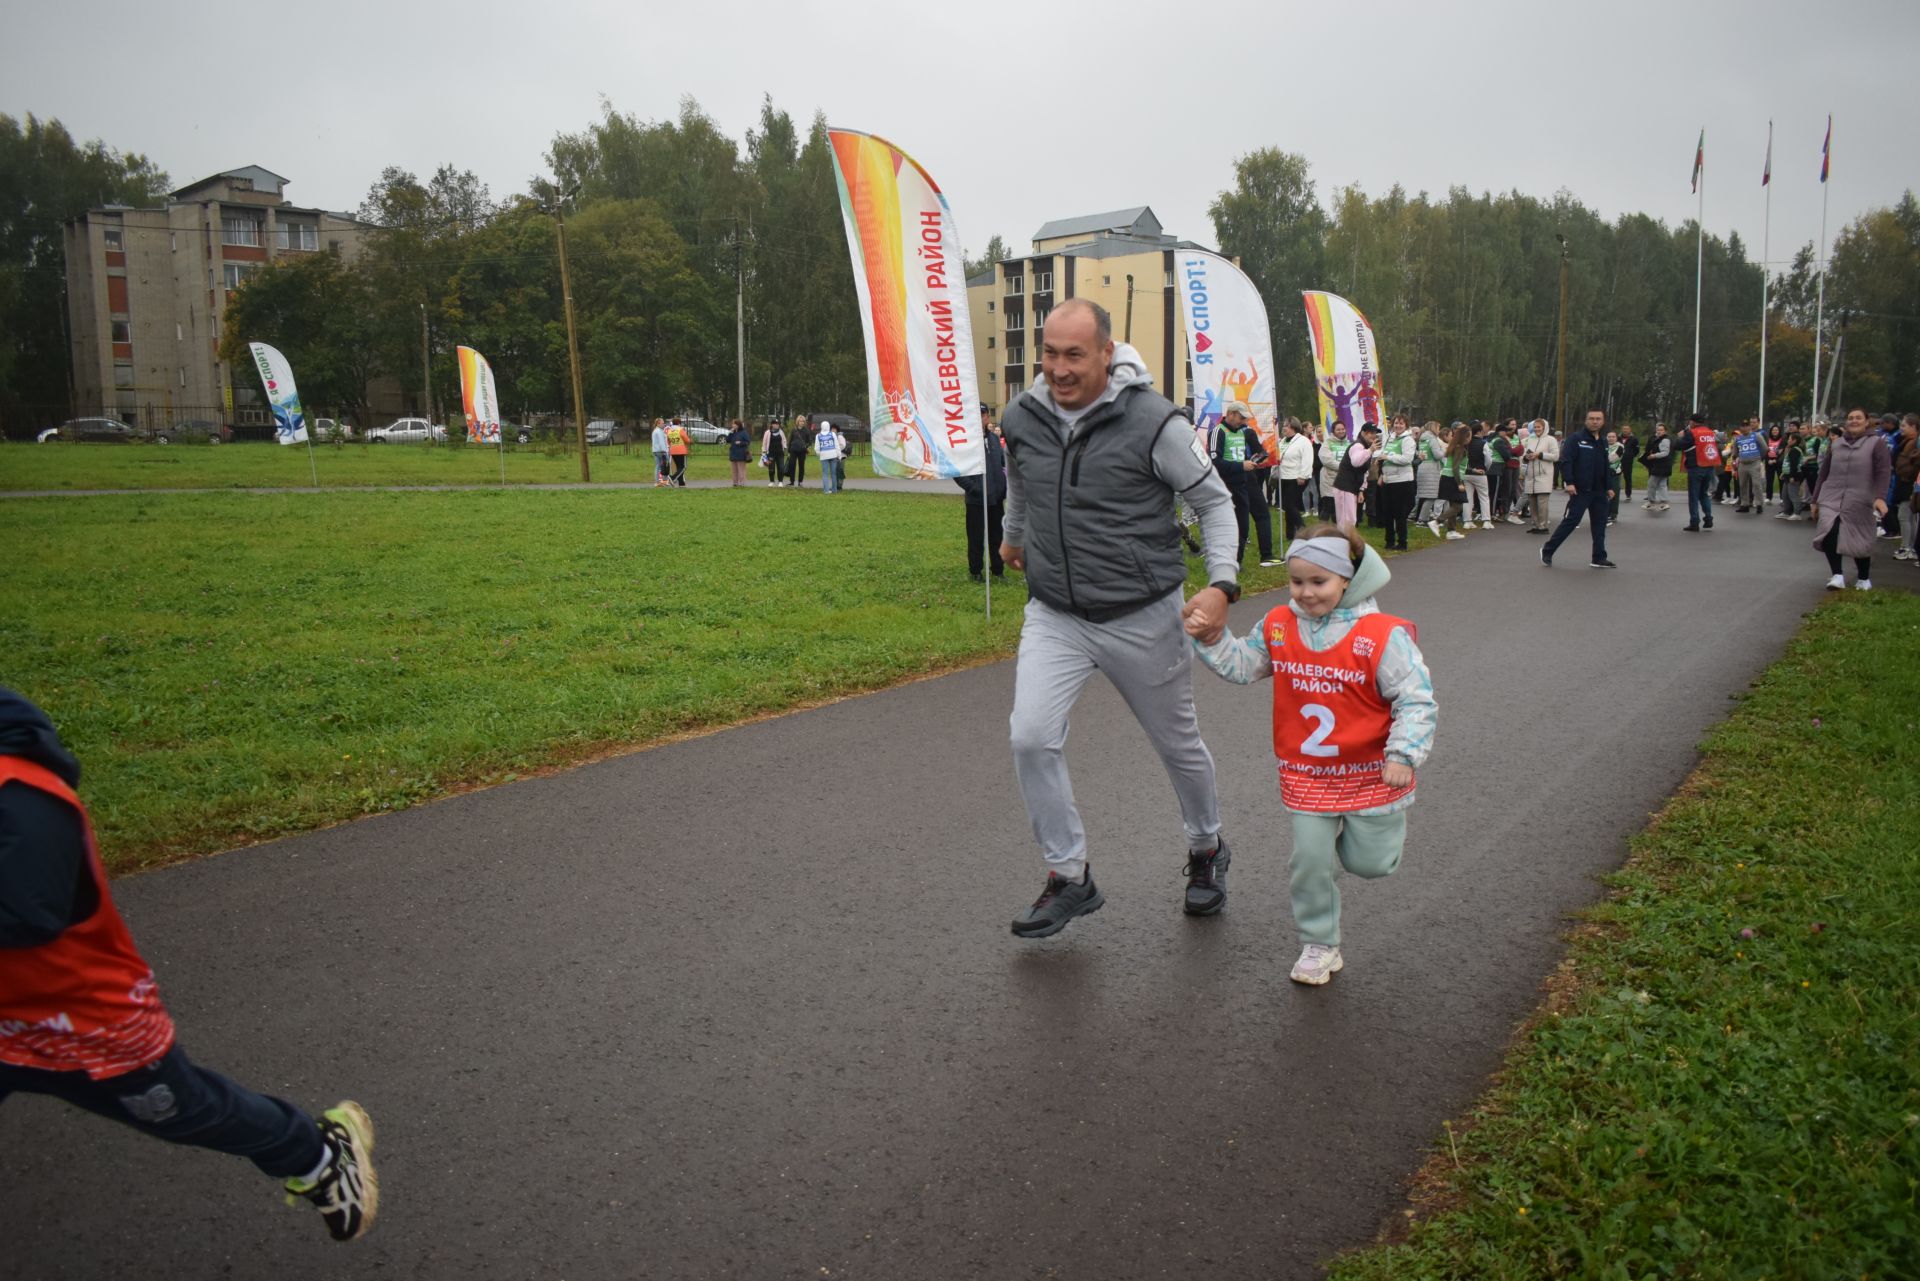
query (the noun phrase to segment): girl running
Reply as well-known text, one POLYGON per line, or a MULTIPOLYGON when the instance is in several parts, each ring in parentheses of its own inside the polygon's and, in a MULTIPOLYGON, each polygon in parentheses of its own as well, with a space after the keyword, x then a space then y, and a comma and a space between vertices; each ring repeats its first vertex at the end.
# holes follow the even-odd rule
POLYGON ((1430 755, 1437 715, 1431 680, 1410 622, 1380 612, 1373 595, 1391 579, 1386 563, 1353 531, 1319 524, 1287 548, 1291 601, 1272 610, 1250 636, 1238 640, 1223 626, 1212 637, 1200 633, 1197 619, 1187 623, 1201 661, 1223 678, 1241 685, 1273 679, 1273 735, 1282 801, 1291 818, 1290 894, 1303 950, 1289 977, 1300 984, 1321 985, 1342 968, 1338 868, 1369 879, 1390 875, 1401 862, 1408 810, 1415 798, 1414 770, 1430 755))

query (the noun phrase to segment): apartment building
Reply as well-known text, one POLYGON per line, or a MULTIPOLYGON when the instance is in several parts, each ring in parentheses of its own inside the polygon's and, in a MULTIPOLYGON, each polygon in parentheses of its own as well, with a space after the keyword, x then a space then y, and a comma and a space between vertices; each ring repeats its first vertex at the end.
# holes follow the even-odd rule
POLYGON ((358 254, 365 225, 349 215, 293 205, 283 195, 288 179, 256 165, 211 176, 172 192, 163 208, 102 206, 69 220, 64 230, 68 317, 75 413, 112 415, 142 425, 159 426, 180 417, 217 417, 232 423, 267 423, 270 418, 250 364, 221 362, 216 354, 229 297, 254 271, 282 256, 335 249, 350 258, 358 254))
POLYGON ((967 279, 979 392, 982 403, 997 415, 1040 374, 1040 329, 1055 303, 1079 296, 1097 302, 1112 315, 1114 339, 1134 345, 1152 372, 1156 387, 1178 405, 1188 401, 1191 383, 1186 341, 1175 289, 1175 255, 1179 250, 1204 247, 1166 234, 1149 207, 1140 207, 1048 222, 1033 235, 1031 254, 999 262, 992 270, 967 279))

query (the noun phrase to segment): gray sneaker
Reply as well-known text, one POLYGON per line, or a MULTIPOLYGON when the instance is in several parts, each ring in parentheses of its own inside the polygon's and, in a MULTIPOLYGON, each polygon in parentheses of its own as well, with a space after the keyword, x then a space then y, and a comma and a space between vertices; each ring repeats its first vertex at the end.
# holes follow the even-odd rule
POLYGON ((1104 904, 1104 896, 1092 881, 1089 866, 1078 881, 1068 881, 1049 871, 1044 891, 1027 910, 1013 920, 1011 927, 1013 935, 1024 938, 1044 938, 1060 932, 1075 917, 1099 910, 1104 904))
POLYGON ((1183 872, 1187 880, 1184 901, 1184 912, 1190 915, 1213 915, 1223 908, 1227 894, 1227 878, 1231 860, 1230 848, 1222 837, 1217 851, 1209 853, 1191 852, 1183 872))

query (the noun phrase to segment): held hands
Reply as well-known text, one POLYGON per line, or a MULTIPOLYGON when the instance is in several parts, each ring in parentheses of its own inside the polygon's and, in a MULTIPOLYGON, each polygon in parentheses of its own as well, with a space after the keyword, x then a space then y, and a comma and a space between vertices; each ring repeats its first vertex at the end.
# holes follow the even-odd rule
POLYGON ((1000 546, 1000 557, 1004 564, 1014 569, 1024 573, 1024 548, 1003 542, 1000 546))
POLYGON ((1412 782, 1414 775, 1412 767, 1408 764, 1400 761, 1388 760, 1382 769, 1382 783, 1389 788, 1403 788, 1412 782))
POLYGON ((1196 593, 1183 607, 1182 612, 1184 632, 1205 644, 1211 645, 1219 640, 1224 631, 1227 615, 1228 604, 1225 594, 1216 588, 1209 586, 1196 593))

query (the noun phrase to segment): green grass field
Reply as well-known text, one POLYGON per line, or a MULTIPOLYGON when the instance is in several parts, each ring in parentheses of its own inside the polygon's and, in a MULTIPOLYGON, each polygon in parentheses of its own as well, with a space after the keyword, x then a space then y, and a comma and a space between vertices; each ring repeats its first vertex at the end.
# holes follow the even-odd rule
MULTIPOLYGON (((502 450, 472 445, 372 444, 315 447, 311 470, 306 447, 246 442, 219 446, 183 445, 10 444, 0 448, 0 490, 310 487, 316 469, 320 487, 367 487, 385 485, 501 485, 502 450)), ((550 445, 507 446, 504 452, 506 484, 571 483, 581 479, 578 455, 550 445)), ((653 478, 653 456, 645 444, 592 448, 590 462, 594 481, 647 482, 653 478)), ((730 475, 724 446, 694 446, 687 473, 691 479, 723 479, 730 475)), ((849 478, 872 476, 871 463, 863 446, 847 468, 849 478)), ((809 459, 808 483, 817 484, 818 460, 809 459)), ((765 472, 750 466, 749 476, 765 487, 765 472)))
POLYGON ((1536 1278, 1765 1278, 1849 1281, 1920 1277, 1920 675, 1920 600, 1906 594, 1848 595, 1824 605, 1726 723, 1708 734, 1699 771, 1639 839, 1609 901, 1588 914, 1546 1008, 1514 1046, 1500 1081, 1472 1116, 1448 1127, 1417 1187, 1430 1212, 1404 1243, 1346 1256, 1332 1268, 1333 1281, 1532 1281, 1536 1278))

